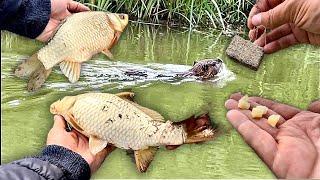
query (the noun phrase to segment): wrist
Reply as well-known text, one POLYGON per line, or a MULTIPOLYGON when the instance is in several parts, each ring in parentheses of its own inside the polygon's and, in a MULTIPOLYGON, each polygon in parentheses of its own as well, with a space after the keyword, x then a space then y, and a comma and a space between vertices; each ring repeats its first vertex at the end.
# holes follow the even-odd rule
POLYGON ((82 156, 77 153, 70 150, 64 147, 56 145, 48 145, 42 152, 40 156, 36 157, 42 160, 50 162, 50 163, 55 165, 60 168, 61 168, 65 175, 68 179, 89 179, 90 177, 90 167, 87 161, 82 156))

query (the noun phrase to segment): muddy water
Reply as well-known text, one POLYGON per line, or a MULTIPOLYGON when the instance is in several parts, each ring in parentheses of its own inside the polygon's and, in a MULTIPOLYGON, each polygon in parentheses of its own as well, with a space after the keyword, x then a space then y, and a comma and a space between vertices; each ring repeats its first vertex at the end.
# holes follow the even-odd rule
POLYGON ((204 111, 209 111, 213 122, 218 125, 221 133, 215 141, 199 145, 185 145, 174 151, 168 151, 162 148, 158 152, 147 173, 141 174, 136 171, 135 166, 123 150, 118 149, 111 154, 93 178, 274 178, 272 173, 232 127, 225 118, 226 111, 224 107, 224 102, 231 93, 239 91, 253 95, 258 95, 284 102, 302 108, 306 108, 309 102, 320 97, 320 48, 304 45, 297 46, 265 57, 260 69, 256 72, 240 65, 225 56, 224 50, 230 41, 229 37, 223 36, 218 30, 207 33, 131 25, 123 35, 119 43, 112 51, 115 58, 112 62, 102 55, 95 56, 93 60, 84 66, 83 73, 78 83, 70 85, 58 69, 54 70, 43 89, 35 93, 28 93, 25 89, 26 81, 13 77, 12 70, 24 58, 29 56, 44 44, 2 32, 1 41, 1 74, 2 84, 1 99, 2 122, 1 131, 1 158, 2 164, 26 156, 37 154, 45 144, 47 133, 53 124, 52 117, 48 110, 50 103, 66 95, 72 95, 92 91, 108 92, 133 91, 136 95, 135 100, 140 104, 158 111, 167 119, 178 121, 204 111), (219 57, 224 60, 225 68, 216 79, 208 82, 199 82, 193 77, 186 79, 156 78, 157 73, 172 74, 186 70, 192 65, 194 60, 219 57), (124 70, 138 69, 148 75, 131 78, 123 74, 124 70))

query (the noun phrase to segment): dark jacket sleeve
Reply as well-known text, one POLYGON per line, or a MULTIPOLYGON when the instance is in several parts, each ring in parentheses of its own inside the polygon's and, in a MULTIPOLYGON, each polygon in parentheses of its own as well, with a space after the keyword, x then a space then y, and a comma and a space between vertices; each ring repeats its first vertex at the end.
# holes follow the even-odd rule
POLYGON ((51 0, 0 0, 0 30, 7 30, 18 34, 24 36, 31 38, 35 38, 40 35, 47 25, 50 18, 51 8, 51 0))
POLYGON ((13 180, 22 180, 20 179, 30 180, 61 179, 70 179, 75 180, 90 179, 90 168, 87 162, 78 154, 72 151, 60 146, 54 145, 48 145, 42 152, 39 156, 28 158, 23 159, 19 160, 0 166, 0 179, 13 180))

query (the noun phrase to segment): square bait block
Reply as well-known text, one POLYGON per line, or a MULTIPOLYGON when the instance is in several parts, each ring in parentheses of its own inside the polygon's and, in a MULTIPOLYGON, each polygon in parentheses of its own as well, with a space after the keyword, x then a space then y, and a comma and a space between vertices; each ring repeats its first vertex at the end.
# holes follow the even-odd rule
POLYGON ((249 41, 244 39, 241 37, 237 35, 236 34, 233 38, 226 51, 226 54, 230 57, 247 66, 255 70, 257 70, 260 64, 264 54, 263 49, 263 48, 249 41))

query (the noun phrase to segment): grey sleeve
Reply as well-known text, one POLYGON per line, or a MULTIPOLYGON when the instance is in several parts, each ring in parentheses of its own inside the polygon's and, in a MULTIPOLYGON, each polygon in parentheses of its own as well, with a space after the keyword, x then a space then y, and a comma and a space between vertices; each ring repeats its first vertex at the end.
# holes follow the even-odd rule
POLYGON ((48 162, 35 158, 28 158, 24 159, 12 162, 12 163, 0 166, 0 179, 13 180, 33 180, 62 179, 66 179, 62 176, 64 176, 63 171, 59 168, 57 166, 53 165, 48 162))
POLYGON ((61 146, 53 145, 48 145, 42 152, 39 156, 27 158, 19 160, 0 166, 0 180, 4 179, 7 180, 20 180, 22 179, 29 180, 64 179, 79 180, 77 179, 83 180, 90 179, 91 174, 89 164, 78 154, 68 149, 61 146))

